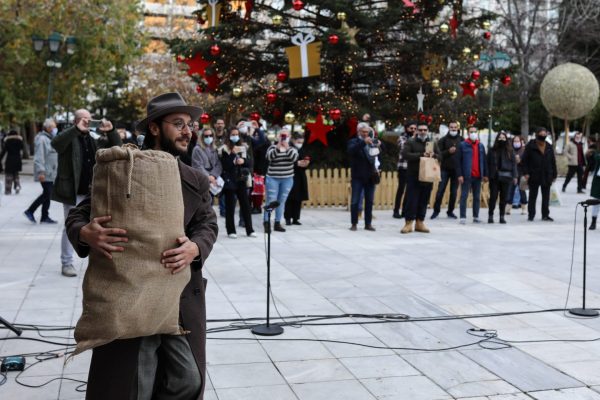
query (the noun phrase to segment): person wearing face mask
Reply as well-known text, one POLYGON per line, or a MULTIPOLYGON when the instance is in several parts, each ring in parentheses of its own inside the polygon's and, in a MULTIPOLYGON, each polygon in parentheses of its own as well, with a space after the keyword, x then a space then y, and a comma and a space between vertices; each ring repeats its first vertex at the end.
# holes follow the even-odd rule
POLYGON ((247 183, 251 176, 252 167, 251 160, 247 156, 247 147, 242 142, 238 128, 232 128, 226 135, 225 144, 219 149, 219 153, 223 172, 222 177, 224 181, 223 192, 225 198, 226 214, 226 229, 229 238, 236 239, 237 235, 234 220, 236 201, 239 201, 241 212, 241 217, 243 218, 247 236, 252 237, 257 237, 253 229, 247 187, 247 183))
POLYGON ((446 189, 448 182, 450 182, 450 194, 447 213, 448 218, 457 219, 454 213, 458 186, 458 177, 456 173, 456 161, 457 147, 464 140, 459 133, 459 127, 458 122, 450 122, 448 126, 449 128, 448 134, 441 138, 438 142, 438 147, 440 151, 442 159, 441 168, 441 181, 437 190, 433 213, 430 219, 435 219, 439 214, 441 210, 441 205, 446 189))
MULTIPOLYGON (((51 144, 58 154, 58 164, 57 173, 52 192, 52 200, 63 203, 64 216, 66 220, 71 209, 89 194, 93 177, 93 168, 95 164, 95 156, 97 149, 115 146, 121 146, 122 142, 117 132, 110 121, 103 119, 98 129, 103 134, 96 141, 90 134, 90 124, 92 117, 88 110, 81 109, 74 112, 74 121, 75 125, 60 132, 52 139, 51 144)), ((74 253, 73 248, 69 242, 66 229, 64 229, 61 244, 61 254, 62 276, 73 277, 77 275, 73 265, 74 253)))
MULTIPOLYGON (((593 175, 590 196, 597 199, 600 199, 600 152, 597 148, 597 144, 591 144, 589 151, 591 152, 590 156, 591 162, 589 163, 592 167, 591 168, 593 175)), ((590 225, 589 230, 596 230, 597 220, 600 213, 600 205, 594 205, 592 211, 592 221, 590 225)))
POLYGON ((481 189, 482 181, 487 183, 488 177, 485 147, 479 142, 478 130, 476 126, 471 126, 468 130, 469 137, 458 146, 456 162, 458 181, 461 186, 460 213, 460 224, 466 224, 467 203, 469 192, 473 193, 473 223, 481 223, 479 217, 481 189))
POLYGON ((29 207, 24 213, 25 217, 32 223, 36 223, 34 213, 41 204, 42 208, 40 223, 56 224, 57 222, 49 217, 49 210, 53 185, 56 176, 58 165, 58 154, 51 145, 51 141, 57 132, 56 123, 51 117, 44 121, 42 130, 36 136, 35 141, 34 164, 34 180, 40 182, 42 189, 42 193, 29 207))
POLYGON ((306 170, 310 164, 310 159, 303 148, 304 144, 304 137, 296 133, 292 139, 291 143, 298 151, 298 159, 295 164, 294 169, 294 179, 292 188, 288 196, 285 206, 284 217, 286 221, 286 225, 301 225, 300 218, 302 202, 309 199, 308 190, 308 183, 307 181, 306 170))
POLYGON ((222 175, 222 167, 218 152, 214 145, 214 134, 211 128, 205 128, 199 136, 197 145, 194 148, 192 154, 192 167, 201 171, 209 178, 210 185, 215 186, 218 178, 222 175))
POLYGON ((518 175, 514 152, 512 147, 509 143, 505 132, 499 132, 493 146, 489 151, 487 159, 488 161, 488 170, 490 193, 489 205, 488 212, 489 212, 488 223, 494 223, 493 217, 497 201, 499 196, 499 212, 500 216, 499 223, 506 224, 505 215, 507 199, 510 186, 516 184, 518 175))
MULTIPOLYGON (((248 149, 248 156, 252 162, 253 168, 252 172, 264 175, 265 156, 267 144, 266 135, 264 130, 256 120, 251 120, 241 119, 237 124, 241 137, 241 141, 248 149)), ((244 220, 240 212, 239 224, 240 228, 244 226, 244 220)), ((248 187, 248 195, 251 196, 252 191, 252 187, 248 187)), ((257 214, 256 206, 252 213, 257 214)), ((260 213, 260 208, 257 212, 260 213)))
POLYGON ((395 198, 393 214, 393 218, 400 219, 404 217, 404 211, 405 211, 407 202, 402 199, 406 200, 405 194, 407 175, 407 162, 403 156, 403 152, 406 142, 415 135, 417 128, 417 122, 410 121, 405 126, 404 133, 399 136, 397 143, 399 151, 397 166, 398 180, 398 186, 395 198), (402 213, 400 213, 400 208, 402 204, 402 213))
POLYGON ((506 206, 505 214, 510 215, 511 213, 511 208, 517 209, 521 208, 521 214, 525 216, 527 208, 527 194, 525 188, 521 184, 523 176, 522 159, 525 148, 524 143, 521 136, 513 136, 512 145, 515 156, 515 161, 517 165, 518 179, 517 184, 511 185, 508 197, 508 203, 506 206))
POLYGON ((428 147, 431 146, 429 136, 428 125, 420 122, 417 127, 417 133, 415 137, 408 140, 403 152, 403 156, 407 161, 408 165, 407 174, 407 188, 406 199, 407 205, 405 215, 405 224, 400 233, 405 234, 413 232, 413 222, 415 231, 429 234, 430 230, 425 226, 424 222, 433 184, 428 182, 423 182, 419 181, 419 177, 420 161, 421 157, 431 157, 439 159, 439 149, 434 143, 432 147, 433 151, 428 151, 428 147))
POLYGON ((557 179, 557 171, 555 155, 552 146, 546 140, 548 133, 545 128, 540 127, 536 131, 536 137, 527 144, 521 161, 524 177, 527 181, 529 188, 530 194, 528 206, 528 220, 533 221, 536 214, 536 202, 539 190, 541 190, 542 200, 542 221, 552 222, 554 220, 550 216, 549 206, 551 185, 557 179))
POLYGON ((583 183, 583 176, 584 168, 586 164, 586 160, 582 138, 583 134, 581 132, 577 132, 574 136, 573 140, 568 143, 566 149, 565 153, 567 157, 568 167, 568 172, 562 187, 562 192, 565 192, 567 186, 575 174, 577 175, 577 193, 585 193, 583 183))

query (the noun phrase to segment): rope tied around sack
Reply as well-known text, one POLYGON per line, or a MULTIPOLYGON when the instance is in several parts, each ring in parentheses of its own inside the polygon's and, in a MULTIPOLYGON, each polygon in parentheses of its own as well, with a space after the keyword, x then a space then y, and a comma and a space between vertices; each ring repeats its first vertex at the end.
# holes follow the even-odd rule
POLYGON ((132 179, 134 164, 134 155, 132 150, 133 148, 137 149, 137 146, 133 145, 128 145, 124 146, 127 152, 129 160, 129 163, 127 177, 127 193, 126 197, 129 199, 131 196, 132 179))

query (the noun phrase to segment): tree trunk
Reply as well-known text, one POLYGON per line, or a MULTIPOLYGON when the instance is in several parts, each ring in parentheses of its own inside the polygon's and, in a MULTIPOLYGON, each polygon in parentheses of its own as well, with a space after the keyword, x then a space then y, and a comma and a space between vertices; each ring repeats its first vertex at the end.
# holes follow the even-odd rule
POLYGON ((529 82, 527 82, 527 79, 521 79, 521 83, 519 99, 520 110, 521 128, 521 137, 528 137, 530 132, 529 123, 529 82))

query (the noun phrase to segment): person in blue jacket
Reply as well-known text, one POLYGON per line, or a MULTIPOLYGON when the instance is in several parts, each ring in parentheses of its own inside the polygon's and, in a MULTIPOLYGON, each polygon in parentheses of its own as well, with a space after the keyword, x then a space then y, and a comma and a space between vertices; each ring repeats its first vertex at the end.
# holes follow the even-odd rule
POLYGON ((459 144, 456 159, 457 164, 456 168, 459 183, 461 186, 460 211, 460 224, 466 224, 466 212, 468 195, 472 190, 473 196, 473 223, 480 223, 479 215, 480 205, 481 188, 482 182, 487 182, 488 176, 485 148, 479 140, 478 129, 474 125, 468 128, 469 138, 459 144))

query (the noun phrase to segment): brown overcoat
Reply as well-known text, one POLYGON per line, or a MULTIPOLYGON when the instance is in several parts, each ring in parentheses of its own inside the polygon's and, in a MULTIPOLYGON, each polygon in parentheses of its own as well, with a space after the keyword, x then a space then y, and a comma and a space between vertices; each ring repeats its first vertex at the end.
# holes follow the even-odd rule
MULTIPOLYGON (((208 177, 179 161, 179 168, 183 191, 185 233, 188 238, 199 246, 200 255, 191 265, 191 278, 181 295, 180 306, 180 317, 183 328, 190 331, 187 337, 202 378, 202 391, 197 400, 203 400, 205 385, 206 357, 205 352, 206 332, 205 281, 202 276, 202 268, 217 238, 218 230, 216 216, 212 208, 208 177)), ((132 387, 137 384, 137 367, 140 338, 117 340, 101 347, 101 351, 94 350, 89 373, 86 400, 129 400, 132 387)), ((79 230, 90 221, 91 205, 89 196, 71 211, 65 223, 69 239, 80 257, 87 257, 90 248, 79 243, 79 230)), ((156 229, 160 229, 160 221, 155 221, 156 229)))

